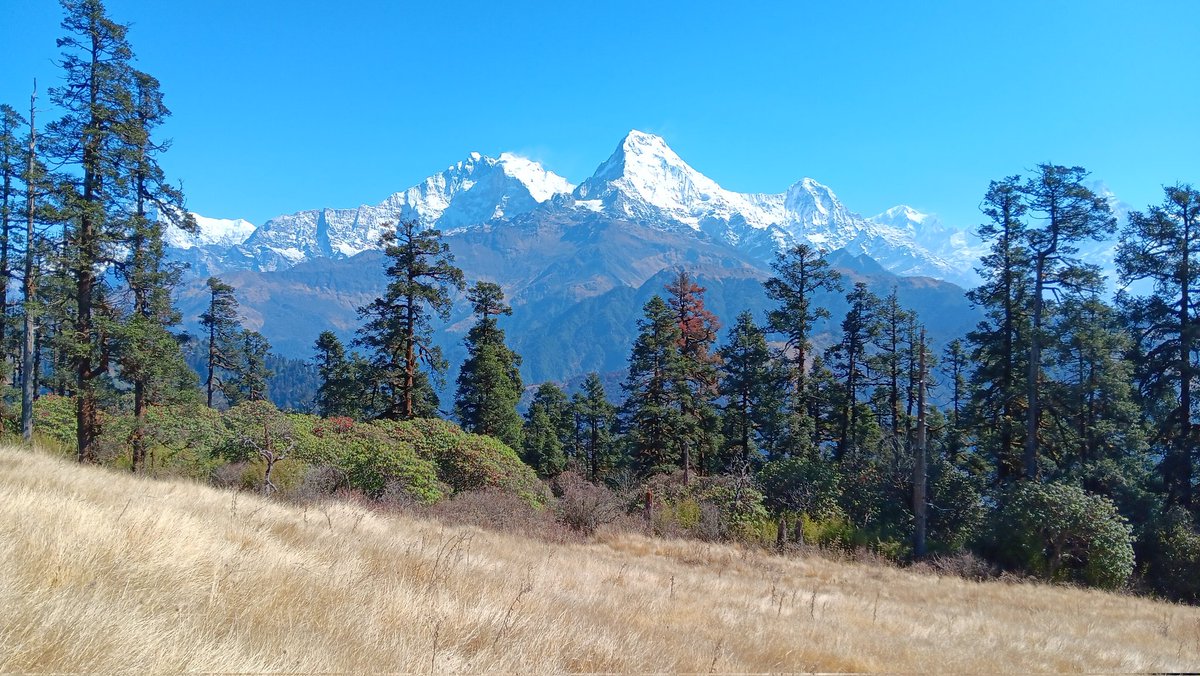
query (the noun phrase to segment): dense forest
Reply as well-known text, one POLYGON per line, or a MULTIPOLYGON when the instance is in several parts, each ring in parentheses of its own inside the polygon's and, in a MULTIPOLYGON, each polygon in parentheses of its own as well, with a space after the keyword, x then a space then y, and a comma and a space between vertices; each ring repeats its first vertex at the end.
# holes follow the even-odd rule
MULTIPOLYGON (((1200 191, 1179 182, 1164 189, 1162 202, 1131 213, 1122 226, 1081 168, 1049 164, 993 181, 983 193, 981 235, 991 246, 978 268, 984 282, 968 296, 986 317, 975 330, 935 351, 917 313, 859 283, 848 288, 819 251, 802 244, 780 252, 765 288, 774 306, 765 317, 742 313, 731 327, 719 327, 701 288, 685 268, 645 306, 619 392, 591 373, 574 392, 541 382, 522 415, 521 357, 505 344, 505 292, 489 280, 466 280, 439 232, 402 221, 383 239, 388 285, 381 296, 360 309, 361 327, 350 346, 329 331, 316 336, 311 365, 275 358, 265 337, 240 325, 236 289, 213 277, 199 335, 184 335, 171 293, 185 271, 164 257, 164 227, 195 229, 181 193, 158 165, 169 144, 155 135, 168 113, 156 78, 137 69, 125 26, 108 18, 100 0, 64 0, 60 84, 47 92, 57 118, 40 121, 36 84, 26 114, 0 104, 0 346, 3 350, 6 428, 26 441, 70 446, 80 462, 113 464, 138 472, 169 472, 267 491, 349 492, 426 503, 481 488, 506 490, 543 509, 574 490, 620 496, 622 509, 700 536, 874 551, 900 562, 967 552, 1001 569, 1200 602, 1200 552, 1195 385, 1200 364, 1200 191), (475 314, 452 401, 439 401, 448 364, 430 336, 463 292, 475 314), (843 291, 849 307, 828 349, 814 348, 814 325, 831 314, 813 298, 830 289, 843 291), (1078 245, 1119 231, 1116 280, 1077 258, 1078 245), (945 406, 931 404, 935 383, 945 406)), ((571 521, 592 528, 594 513, 571 521)))

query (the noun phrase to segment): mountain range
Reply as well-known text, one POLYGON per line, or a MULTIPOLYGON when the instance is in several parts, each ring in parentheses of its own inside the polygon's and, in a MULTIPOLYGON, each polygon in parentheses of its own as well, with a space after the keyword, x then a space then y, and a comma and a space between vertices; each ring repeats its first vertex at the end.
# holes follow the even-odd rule
MULTIPOLYGON (((441 230, 468 278, 499 282, 515 309, 506 325, 511 345, 526 358, 521 370, 527 381, 565 380, 591 370, 614 373, 624 366, 644 301, 662 289, 674 268, 686 268, 708 289, 706 300, 726 325, 744 308, 761 318, 769 304, 761 287, 778 250, 805 242, 822 250, 852 280, 864 280, 880 295, 895 288, 905 303, 924 313, 934 335, 954 336, 972 327, 976 318, 961 289, 976 282, 972 268, 982 248, 971 236, 904 205, 866 219, 846 208, 829 187, 806 177, 781 193, 739 193, 725 189, 687 164, 658 136, 632 130, 589 178, 576 185, 529 159, 506 153, 494 158, 476 154, 377 204, 344 209, 320 208, 279 216, 261 224, 197 216, 197 234, 167 228, 168 255, 190 265, 191 279, 179 292, 179 304, 192 325, 207 302, 202 279, 217 274, 237 288, 246 326, 262 331, 282 355, 308 357, 318 332, 330 328, 349 340, 359 324, 355 309, 377 296, 385 285, 379 237, 391 223, 407 218, 441 230)), ((470 322, 465 303, 459 303, 451 320, 438 334, 452 364, 461 357, 461 337, 470 322)), ((837 317, 845 306, 840 293, 821 299, 837 317)))
POLYGON ((632 130, 593 175, 577 186, 531 160, 504 152, 496 159, 475 153, 415 186, 393 194, 379 204, 340 209, 321 208, 279 216, 257 227, 245 221, 199 218, 200 230, 195 236, 173 229, 168 234, 168 244, 201 273, 234 270, 278 271, 315 258, 348 258, 376 247, 386 225, 406 218, 444 231, 508 223, 529 213, 592 212, 667 229, 687 229, 769 263, 780 248, 805 241, 827 252, 841 249, 870 256, 895 274, 928 276, 968 286, 976 281, 971 268, 981 249, 968 233, 941 225, 936 218, 902 205, 867 219, 847 209, 830 188, 808 177, 796 182, 784 193, 738 193, 724 189, 686 163, 658 136, 632 130))

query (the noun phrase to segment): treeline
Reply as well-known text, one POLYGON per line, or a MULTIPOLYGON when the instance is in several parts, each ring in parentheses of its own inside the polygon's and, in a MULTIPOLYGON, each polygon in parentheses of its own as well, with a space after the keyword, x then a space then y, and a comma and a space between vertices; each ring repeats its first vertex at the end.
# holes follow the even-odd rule
MULTIPOLYGON (((1076 257, 1080 242, 1116 235, 1117 222, 1106 200, 1089 190, 1083 168, 1048 165, 992 183, 984 197, 981 236, 993 245, 978 269, 985 282, 968 295, 986 317, 974 331, 934 351, 917 313, 902 306, 895 291, 880 298, 859 282, 849 288, 814 248, 802 244, 779 254, 765 289, 774 306, 760 322, 744 312, 721 338, 716 318, 705 306, 703 290, 685 269, 645 305, 616 407, 596 373, 571 395, 552 383, 540 384, 523 419, 518 414, 520 356, 507 347, 499 319, 510 312, 499 286, 480 281, 467 292, 477 320, 465 339, 468 355, 459 375, 453 410, 464 429, 505 441, 547 480, 567 470, 611 486, 641 486, 650 507, 665 475, 711 498, 714 485, 727 489, 723 518, 760 531, 767 512, 780 543, 814 533, 904 559, 972 551, 1002 567, 1103 586, 1124 586, 1136 573, 1138 584, 1164 594, 1194 600, 1200 587, 1200 538, 1196 531, 1194 388, 1197 356, 1194 291, 1200 235, 1200 192, 1182 184, 1166 188, 1163 203, 1130 215, 1117 251, 1120 291, 1110 304, 1101 269, 1076 257), (814 326, 831 314, 813 299, 840 288, 849 307, 828 347, 814 349, 814 326), (930 406, 928 390, 938 384, 947 406, 930 406)), ((366 353, 349 352, 331 332, 317 340, 319 414, 364 419, 432 416, 440 408, 433 387, 447 367, 430 340, 432 318, 447 316, 451 292, 464 282, 438 232, 404 222, 386 241, 388 293, 360 311, 366 322, 355 341, 366 353)))
POLYGON ((239 323, 234 289, 213 277, 200 336, 183 336, 170 298, 182 271, 164 258, 164 227, 194 230, 180 190, 168 182, 157 160, 168 145, 154 136, 168 113, 154 78, 136 69, 124 26, 108 18, 99 0, 65 0, 60 84, 48 93, 60 116, 39 128, 35 98, 26 118, 9 106, 0 107, 0 298, 0 341, 13 426, 32 441, 35 422, 63 431, 60 402, 71 401, 70 437, 79 462, 107 461, 116 447, 131 470, 140 471, 190 410, 207 441, 178 441, 216 476, 219 458, 258 462, 266 489, 278 462, 334 472, 328 486, 349 487, 375 497, 400 492, 436 499, 448 488, 527 484, 506 460, 514 448, 544 479, 579 478, 632 495, 649 520, 669 509, 677 522, 712 525, 709 534, 874 550, 899 561, 968 552, 1008 569, 1110 587, 1128 584, 1192 602, 1200 597, 1200 536, 1197 532, 1195 386, 1200 351, 1195 293, 1200 282, 1200 193, 1185 184, 1166 188, 1163 203, 1129 215, 1117 253, 1120 291, 1111 299, 1100 270, 1077 259, 1079 243, 1112 235, 1118 224, 1106 201, 1086 187, 1084 169, 1051 165, 993 182, 984 196, 981 234, 992 246, 979 265, 984 283, 969 295, 986 316, 976 330, 935 350, 917 315, 892 293, 879 298, 861 284, 847 285, 814 248, 800 245, 779 254, 765 289, 774 306, 764 318, 742 313, 725 332, 705 305, 704 290, 686 269, 645 305, 620 392, 608 392, 595 372, 573 393, 543 382, 521 416, 520 356, 507 346, 502 318, 512 313, 499 286, 483 280, 468 286, 439 232, 404 221, 383 238, 388 285, 381 296, 359 310, 363 324, 349 347, 328 331, 316 340, 317 414, 329 420, 283 415, 266 405, 273 371, 287 370, 298 384, 302 370, 272 358, 265 338, 239 323), (438 400, 448 363, 432 339, 435 322, 447 320, 454 296, 464 292, 475 314, 452 403, 438 400), (830 313, 814 299, 844 290, 849 307, 835 336, 813 335, 830 313), (421 421, 444 412, 487 443, 421 421), (947 405, 932 406, 927 391, 937 383, 947 405), (20 282, 19 302, 8 303, 10 279, 20 282), (49 396, 35 421, 34 399, 49 396))

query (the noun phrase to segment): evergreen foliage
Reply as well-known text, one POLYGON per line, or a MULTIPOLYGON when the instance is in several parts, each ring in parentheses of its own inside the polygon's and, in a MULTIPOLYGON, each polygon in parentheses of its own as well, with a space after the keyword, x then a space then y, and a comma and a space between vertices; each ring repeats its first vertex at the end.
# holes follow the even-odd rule
POLYGON ((814 295, 822 291, 837 291, 841 289, 841 274, 831 268, 816 249, 806 244, 800 244, 779 255, 773 265, 776 275, 764 283, 768 297, 780 304, 767 315, 770 330, 785 336, 784 360, 787 365, 792 388, 788 417, 789 445, 794 453, 811 453, 821 441, 814 415, 815 402, 808 383, 809 357, 812 347, 811 342, 817 322, 831 317, 828 309, 816 304, 814 295))
POLYGON ((597 482, 617 464, 618 458, 614 445, 612 432, 616 422, 616 409, 608 400, 604 385, 598 373, 592 372, 586 377, 581 391, 573 395, 571 408, 574 419, 574 438, 572 458, 576 465, 580 465, 591 481, 597 482))
POLYGON ((466 294, 478 319, 465 338, 468 355, 459 374, 455 402, 455 413, 463 428, 471 432, 496 437, 511 447, 521 448, 522 422, 516 410, 523 389, 519 370, 521 357, 506 346, 503 329, 498 328, 498 316, 511 315, 512 310, 504 301, 504 294, 497 284, 479 281, 466 294))
POLYGON ((721 360, 721 378, 719 392, 724 402, 722 409, 723 430, 725 441, 722 459, 723 469, 735 472, 748 471, 764 455, 777 458, 783 454, 783 423, 782 405, 786 397, 786 372, 772 360, 764 332, 758 326, 749 312, 743 312, 738 317, 719 353, 721 360))
POLYGON ((522 459, 544 477, 555 477, 565 469, 567 459, 566 450, 573 441, 575 426, 570 402, 566 394, 554 383, 543 383, 538 388, 526 414, 523 434, 522 459))
POLYGON ((684 379, 684 366, 680 348, 682 337, 675 315, 663 299, 656 295, 643 307, 644 317, 638 323, 638 335, 631 352, 628 375, 623 386, 626 397, 623 414, 630 459, 637 471, 644 475, 671 471, 681 467, 680 441, 685 435, 685 422, 682 410, 681 392, 678 385, 684 379))
POLYGON ((1195 299, 1200 291, 1200 192, 1188 185, 1179 184, 1164 188, 1164 201, 1141 212, 1131 212, 1122 235, 1117 260, 1122 284, 1143 281, 1152 283, 1152 293, 1139 297, 1127 292, 1118 296, 1132 333, 1136 338, 1136 379, 1143 409, 1151 412, 1154 445, 1163 458, 1160 467, 1165 482, 1168 502, 1195 510, 1196 465, 1200 461, 1198 427, 1193 421, 1196 411, 1196 378, 1200 371, 1200 332, 1195 299))
POLYGON ((463 272, 453 265, 454 258, 439 231, 432 229, 420 230, 416 221, 401 221, 393 232, 384 233, 381 241, 388 263, 385 273, 389 281, 383 296, 360 308, 359 315, 366 322, 359 330, 357 343, 371 350, 371 367, 379 402, 377 417, 401 420, 437 415, 438 401, 430 380, 440 381, 447 367, 440 348, 432 343, 432 318, 448 319, 452 303, 450 291, 464 289, 463 272))

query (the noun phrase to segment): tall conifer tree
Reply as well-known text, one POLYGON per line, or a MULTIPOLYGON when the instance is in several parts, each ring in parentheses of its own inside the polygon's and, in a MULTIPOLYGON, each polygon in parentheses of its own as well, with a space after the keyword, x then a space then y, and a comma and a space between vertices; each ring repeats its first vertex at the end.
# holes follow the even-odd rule
POLYGON ((1089 174, 1082 168, 1042 164, 1022 188, 1030 212, 1040 226, 1029 228, 1026 233, 1032 263, 1031 320, 1026 398, 1027 404, 1023 459, 1024 477, 1031 479, 1037 477, 1041 422, 1042 370, 1042 351, 1046 338, 1043 334, 1052 305, 1048 304, 1048 294, 1068 292, 1095 284, 1096 271, 1084 265, 1076 258, 1078 242, 1087 239, 1099 239, 1113 232, 1117 223, 1105 199, 1095 194, 1082 183, 1089 174))
POLYGON ((1031 292, 1031 259, 1026 241, 1024 217, 1027 209, 1019 175, 990 183, 981 208, 988 219, 977 231, 981 239, 992 242, 990 252, 982 258, 979 271, 984 283, 967 294, 973 304, 984 311, 985 318, 968 337, 972 348, 972 395, 969 408, 979 450, 992 461, 997 481, 1004 483, 1023 475, 1023 448, 1028 347, 1030 331, 1029 296, 1031 292))
POLYGON ((644 475, 682 468, 679 439, 685 427, 680 408, 680 392, 676 385, 682 380, 681 333, 676 317, 664 300, 656 295, 643 307, 643 318, 638 321, 638 334, 631 353, 627 378, 623 386, 626 396, 624 414, 627 439, 634 464, 644 475))
POLYGON ((1195 488, 1197 456, 1200 445, 1200 427, 1195 423, 1197 378, 1200 373, 1200 320, 1197 316, 1197 305, 1200 301, 1200 192, 1189 185, 1178 184, 1164 188, 1163 203, 1130 214, 1121 240, 1117 260, 1123 284, 1145 279, 1153 285, 1153 293, 1138 297, 1126 293, 1121 300, 1138 340, 1137 376, 1143 396, 1143 408, 1154 413, 1155 441, 1163 456, 1162 467, 1169 503, 1196 508, 1195 488))
POLYGON ((200 317, 201 326, 207 335, 206 405, 211 408, 213 404, 213 396, 216 391, 223 389, 222 380, 219 374, 236 368, 237 347, 236 342, 240 325, 238 318, 238 304, 233 287, 213 276, 207 280, 210 298, 207 310, 200 317))
POLYGON ((679 400, 681 429, 679 439, 681 463, 685 473, 685 481, 689 479, 691 468, 696 465, 702 473, 708 470, 709 461, 716 454, 719 434, 715 402, 717 395, 719 357, 712 349, 717 337, 719 323, 715 315, 704 306, 705 289, 697 284, 686 270, 680 268, 666 287, 668 294, 667 303, 679 327, 679 352, 680 362, 679 379, 676 384, 679 400))
POLYGON ((614 425, 615 407, 608 401, 603 382, 597 372, 591 372, 587 376, 580 392, 576 392, 572 400, 572 410, 575 420, 577 443, 577 453, 576 462, 582 461, 589 479, 594 482, 598 482, 603 474, 615 463, 615 454, 612 448, 612 429, 614 425))
POLYGON ((812 337, 816 322, 831 317, 827 309, 817 304, 815 296, 822 292, 833 292, 841 290, 840 273, 831 269, 816 249, 806 244, 800 244, 780 254, 772 265, 776 275, 765 282, 766 294, 779 305, 768 314, 768 325, 771 331, 782 335, 786 338, 784 358, 789 367, 792 390, 789 412, 790 443, 795 453, 814 452, 818 443, 817 432, 818 423, 812 417, 812 399, 807 382, 812 337))
POLYGON ((723 428, 725 440, 725 466, 735 471, 749 468, 764 450, 770 457, 778 453, 781 411, 787 383, 786 377, 772 360, 765 335, 748 312, 742 312, 729 332, 726 343, 720 349, 722 377, 719 390, 723 400, 723 428))
POLYGON ((60 195, 64 207, 65 265, 73 279, 73 326, 66 342, 74 379, 77 455, 80 462, 94 462, 99 424, 96 379, 108 371, 114 313, 100 270, 115 257, 114 246, 125 242, 127 220, 116 217, 122 205, 128 202, 129 175, 124 170, 130 138, 134 55, 126 38, 127 27, 110 20, 100 0, 62 0, 66 15, 61 25, 66 33, 57 43, 63 49, 64 85, 51 89, 51 99, 65 114, 46 129, 55 162, 73 169, 74 180, 63 185, 68 189, 60 195))
POLYGON ((521 378, 519 372, 521 358, 506 345, 504 331, 498 325, 498 316, 511 315, 513 309, 504 302, 504 294, 498 284, 479 281, 468 291, 467 296, 478 319, 465 338, 468 354, 457 381, 455 412, 464 429, 471 432, 496 437, 515 449, 521 449, 522 421, 516 410, 522 391, 521 378))
POLYGON ((453 265, 454 257, 436 229, 421 230, 417 221, 400 221, 394 232, 385 233, 382 242, 388 263, 385 272, 389 281, 383 296, 360 308, 359 315, 368 321, 360 328, 356 343, 372 349, 372 367, 382 400, 379 416, 392 419, 406 419, 436 415, 437 401, 430 378, 440 381, 447 367, 440 348, 433 343, 431 322, 434 317, 447 319, 452 306, 451 291, 465 288, 462 271, 453 265))

